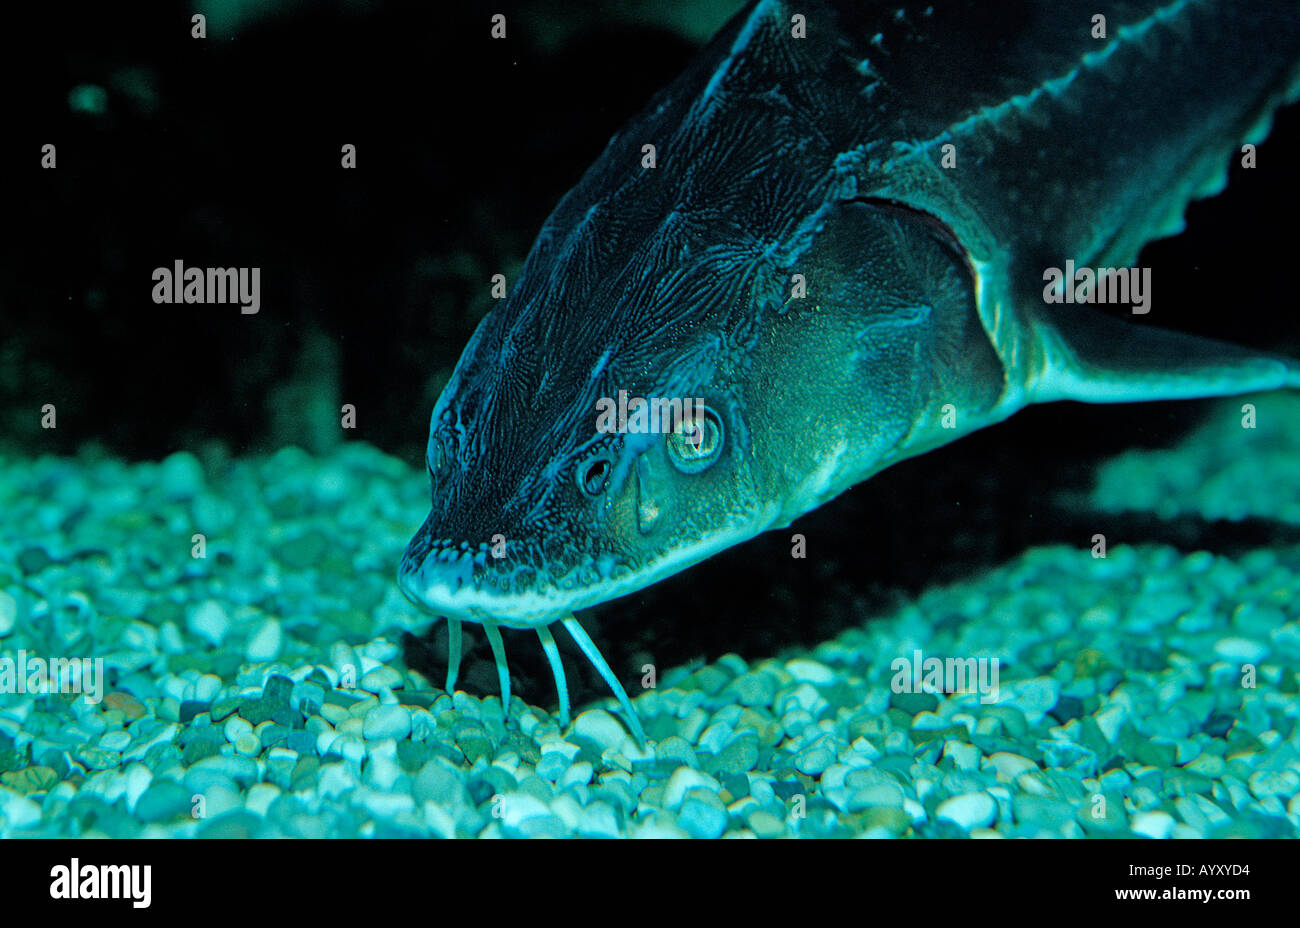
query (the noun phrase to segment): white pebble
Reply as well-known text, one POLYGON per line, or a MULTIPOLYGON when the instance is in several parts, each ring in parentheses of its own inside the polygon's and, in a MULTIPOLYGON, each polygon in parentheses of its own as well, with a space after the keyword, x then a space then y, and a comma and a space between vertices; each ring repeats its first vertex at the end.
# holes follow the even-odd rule
POLYGON ((996 804, 992 797, 984 792, 971 792, 952 797, 940 803, 935 812, 937 818, 951 821, 967 830, 988 825, 992 822, 996 812, 996 804))
POLYGON ((106 732, 100 739, 99 744, 104 750, 119 752, 124 750, 131 742, 131 735, 127 732, 120 729, 106 732))
POLYGON ((1039 769, 1037 764, 1028 758, 1009 752, 995 752, 987 757, 988 763, 994 767, 998 780, 1005 782, 1014 782, 1021 774, 1039 769))
POLYGON ((362 689, 371 693, 378 694, 385 690, 396 688, 401 682, 401 673, 388 666, 380 665, 365 673, 358 685, 362 689))
POLYGON ((143 763, 136 763, 129 768, 126 774, 126 791, 127 809, 133 810, 136 802, 152 781, 154 775, 143 763))
POLYGON ((568 768, 559 780, 557 785, 560 790, 576 784, 586 785, 590 781, 594 771, 593 765, 589 762, 583 761, 568 768))
POLYGON ((1261 662, 1269 654, 1269 648, 1267 644, 1242 637, 1226 637, 1216 642, 1213 649, 1216 655, 1225 660, 1253 664, 1261 662))
POLYGON ((187 649, 184 637, 179 628, 174 622, 167 621, 163 624, 159 631, 159 644, 164 653, 173 655, 185 653, 187 649))
POLYGON ((231 623, 229 618, 221 604, 213 600, 208 600, 189 612, 187 619, 187 627, 194 633, 216 646, 220 646, 230 629, 231 623))
POLYGON ((377 741, 385 739, 402 740, 409 736, 411 729, 411 720, 407 709, 399 705, 381 705, 370 710, 365 717, 362 732, 366 741, 377 741))
POLYGON ((275 660, 279 656, 282 645, 282 634, 280 622, 273 618, 266 618, 249 637, 245 651, 245 656, 249 661, 260 662, 267 662, 275 660))
POLYGON ((581 713, 573 720, 572 733, 586 738, 594 742, 603 750, 620 747, 627 735, 620 722, 609 713, 598 708, 581 713))
POLYGON ((233 715, 226 720, 223 730, 223 734, 228 742, 234 744, 241 736, 253 733, 253 725, 238 715, 233 715))
POLYGON ((1055 706, 1059 699, 1061 685, 1055 679, 1048 677, 1039 677, 1027 680, 1017 681, 1010 686, 1011 694, 1010 704, 1020 709, 1029 724, 1036 725, 1041 721, 1046 712, 1055 706))
POLYGON ((7 830, 11 832, 39 824, 41 817, 41 807, 35 801, 16 793, 11 793, 0 807, 0 813, 7 822, 7 830))
POLYGON ((273 784, 263 782, 253 785, 248 791, 245 798, 245 806, 247 810, 261 817, 265 817, 270 804, 281 795, 281 790, 273 784))
POLYGON ((834 676, 832 669, 821 663, 810 659, 796 658, 787 662, 786 669, 797 681, 818 685, 824 685, 833 682, 834 676))
POLYGON ((205 702, 213 702, 221 692, 222 684, 220 677, 212 674, 206 674, 201 676, 195 684, 194 698, 198 701, 205 702))
POLYGON ((1129 711, 1123 703, 1111 703, 1097 711, 1093 717, 1095 722, 1103 735, 1109 743, 1115 743, 1123 724, 1129 716, 1129 711))
POLYGON ((721 790, 721 786, 714 778, 686 766, 678 767, 671 776, 665 788, 663 802, 664 806, 673 811, 678 811, 688 791, 694 788, 705 788, 715 793, 721 790))
POLYGON ((546 804, 530 794, 521 792, 510 792, 503 795, 500 805, 502 822, 508 826, 515 827, 530 818, 550 815, 550 811, 546 804))
POLYGON ((1134 833, 1155 839, 1164 839, 1169 837, 1176 824, 1176 820, 1166 812, 1157 810, 1155 811, 1141 812, 1134 815, 1131 820, 1131 829, 1134 833))

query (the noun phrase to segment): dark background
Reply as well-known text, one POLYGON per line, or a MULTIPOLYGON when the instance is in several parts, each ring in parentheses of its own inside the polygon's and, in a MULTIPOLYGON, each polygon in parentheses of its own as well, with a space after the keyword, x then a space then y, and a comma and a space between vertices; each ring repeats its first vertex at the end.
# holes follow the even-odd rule
MULTIPOLYGON (((366 440, 420 467, 431 407, 476 322, 488 308, 491 274, 514 275, 545 216, 603 148, 610 135, 676 74, 737 3, 686 4, 547 2, 337 2, 269 4, 231 30, 214 13, 206 40, 190 39, 190 5, 176 2, 30 6, 24 29, 12 31, 3 168, 4 251, 0 256, 0 446, 26 454, 104 451, 143 460, 219 442, 238 455, 293 442, 319 452, 340 441, 338 406, 355 403, 359 427, 347 440, 366 440), (236 306, 153 305, 151 271, 180 258, 189 266, 261 266, 262 312, 243 317, 236 306), (507 14, 509 40, 489 39, 488 15, 507 14), (58 170, 39 169, 40 145, 58 145, 58 170), (40 406, 57 405, 59 429, 39 429, 40 406), (358 170, 339 168, 343 143, 358 147, 358 170)), ((1063 490, 1083 488, 1097 462, 1125 448, 1171 444, 1201 418, 1202 402, 1137 407, 1043 406, 877 477, 797 524, 810 540, 808 563, 788 558, 789 532, 760 538, 619 604, 619 634, 601 633, 607 607, 583 620, 617 669, 653 652, 659 665, 736 650, 747 656, 821 639, 884 600, 971 573, 1038 543, 1087 544, 1097 518, 1053 504, 1063 490)), ((1233 168, 1228 192, 1190 207, 1186 233, 1147 246, 1139 263, 1153 268, 1154 309, 1147 322, 1300 356, 1300 322, 1296 321, 1294 218, 1300 205, 1300 108, 1280 115, 1254 172, 1233 168)), ((1121 541, 1156 540, 1223 551, 1269 538, 1268 525, 1210 526, 1133 516, 1112 532, 1121 541)), ((534 701, 552 692, 538 648, 513 646, 511 667, 534 701)), ((470 688, 496 689, 491 663, 472 660, 464 677, 470 688)), ((577 700, 584 696, 578 661, 568 661, 577 700)), ((440 659, 441 632, 426 660, 440 659)), ((407 659, 424 663, 417 643, 407 659)))
MULTIPOLYGON (((190 38, 189 5, 169 2, 35 5, 25 30, 11 32, 22 61, 6 95, 5 239, 0 265, 0 433, 33 449, 72 453, 91 440, 131 458, 156 458, 216 437, 237 453, 294 442, 318 451, 339 438, 337 406, 350 401, 359 411, 356 437, 418 463, 429 411, 476 322, 489 307, 488 280, 497 271, 512 277, 544 218, 623 122, 678 73, 695 50, 680 25, 706 36, 738 0, 698 3, 469 2, 327 2, 263 5, 261 16, 226 30, 214 12, 206 41, 190 38), (180 258, 189 266, 261 266, 263 310, 243 317, 235 306, 154 305, 151 272, 180 258), (69 94, 87 84, 105 94, 100 112, 74 111, 69 94), (489 39, 489 11, 505 12, 511 35, 503 42, 489 39), (40 430, 39 407, 49 401, 59 407, 59 429, 40 430), (58 170, 39 169, 40 145, 58 145, 58 170), (340 169, 341 144, 358 147, 358 170, 340 169)), ((1266 348, 1294 347, 1292 275, 1300 115, 1284 112, 1253 173, 1235 167, 1229 193, 1192 206, 1186 234, 1148 247, 1141 260, 1152 267, 1157 301, 1150 321, 1266 348)))

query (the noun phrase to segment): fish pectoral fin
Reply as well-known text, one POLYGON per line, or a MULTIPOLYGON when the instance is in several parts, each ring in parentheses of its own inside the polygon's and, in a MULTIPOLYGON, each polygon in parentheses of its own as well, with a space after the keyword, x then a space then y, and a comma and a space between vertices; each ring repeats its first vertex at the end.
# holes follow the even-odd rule
POLYGON ((1039 355, 1029 387, 1030 400, 1039 403, 1066 399, 1092 403, 1115 403, 1227 396, 1286 388, 1300 388, 1300 361, 1247 350, 1237 346, 1148 325, 1124 322, 1083 307, 1060 307, 1043 314, 1035 324, 1039 355))

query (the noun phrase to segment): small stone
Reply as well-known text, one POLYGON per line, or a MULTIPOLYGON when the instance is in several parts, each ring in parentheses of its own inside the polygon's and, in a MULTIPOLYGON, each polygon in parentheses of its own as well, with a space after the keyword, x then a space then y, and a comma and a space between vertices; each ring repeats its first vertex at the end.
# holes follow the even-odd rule
POLYGON ((979 769, 981 755, 979 749, 974 745, 956 740, 948 740, 944 744, 942 757, 951 759, 955 769, 960 771, 973 772, 979 769))
POLYGON ((671 735, 660 740, 656 748, 656 755, 660 763, 670 770, 680 766, 698 767, 699 763, 694 749, 690 742, 677 735, 671 735))
POLYGON ((472 765, 481 758, 490 758, 493 750, 493 744, 481 722, 474 719, 462 719, 453 726, 452 734, 457 746, 472 765))
POLYGON ((1108 743, 1115 744, 1119 735, 1121 727, 1128 717, 1129 713, 1127 708, 1123 703, 1115 702, 1107 705, 1098 710, 1093 716, 1094 721, 1108 743))
POLYGON ((986 792, 971 792, 952 797, 940 803, 935 812, 936 818, 949 820, 968 831, 974 828, 987 826, 991 824, 996 814, 997 808, 994 799, 986 792))
POLYGON ((199 715, 209 711, 210 707, 209 703, 192 700, 181 702, 178 714, 178 722, 181 724, 188 724, 199 715))
POLYGON ((254 725, 258 725, 266 721, 275 721, 289 729, 301 724, 301 716, 290 707, 290 698, 294 683, 288 678, 277 674, 268 678, 264 686, 262 698, 255 700, 247 700, 242 703, 239 711, 243 718, 254 725))
POLYGON ((130 744, 132 739, 130 733, 119 729, 107 732, 100 738, 99 745, 106 750, 116 752, 123 752, 130 744))
POLYGON ((191 610, 187 617, 187 629, 219 648, 230 629, 231 622, 222 605, 215 600, 208 600, 191 610))
POLYGON ((785 824, 782 820, 766 810, 758 809, 751 813, 746 822, 759 838, 778 838, 783 837, 788 833, 785 824))
POLYGON ((704 839, 714 839, 720 837, 726 829, 728 822, 728 815, 726 809, 716 795, 710 793, 696 792, 684 800, 677 816, 677 824, 693 837, 704 839))
POLYGON ((234 744, 242 735, 253 733, 253 724, 241 717, 237 716, 233 716, 228 719, 222 727, 222 732, 225 739, 228 743, 234 744))
POLYGON ((578 836, 597 838, 603 837, 608 838, 620 837, 620 832, 613 808, 604 802, 594 802, 583 808, 575 832, 578 836))
POLYGON ((316 738, 309 732, 301 730, 290 730, 286 738, 284 746, 300 755, 310 755, 316 752, 316 738))
POLYGON ((144 717, 147 713, 146 707, 128 693, 115 691, 105 695, 103 705, 109 710, 120 710, 126 718, 132 720, 137 720, 144 717))
POLYGON ((869 837, 902 836, 911 827, 912 819, 903 809, 879 805, 873 805, 862 810, 859 820, 863 835, 869 837))
POLYGON ((558 789, 564 789, 574 785, 585 785, 590 782, 594 772, 594 767, 590 762, 582 761, 571 766, 560 778, 557 782, 558 789))
POLYGON ((1251 774, 1247 782, 1251 792, 1258 798, 1263 799, 1273 796, 1279 797, 1284 800, 1288 799, 1295 794, 1300 786, 1300 774, 1291 768, 1273 771, 1262 770, 1251 774))
POLYGON ((220 838, 249 839, 256 836, 263 823, 259 817, 245 810, 240 809, 210 820, 204 823, 197 833, 198 838, 220 838))
POLYGON ((390 739, 403 740, 411 734, 411 720, 409 711, 405 707, 398 705, 385 706, 381 705, 370 710, 365 717, 362 736, 368 741, 390 739))
POLYGON ((751 730, 743 730, 735 734, 731 740, 716 757, 711 768, 721 774, 742 774, 754 769, 758 762, 759 744, 757 733, 751 730))
POLYGON ((251 732, 242 734, 235 740, 234 745, 235 751, 239 754, 248 757, 255 757, 260 754, 262 746, 259 737, 251 732))
POLYGON ((604 750, 620 747, 627 734, 621 723, 608 712, 598 709, 584 711, 573 720, 572 733, 590 740, 604 750))
POLYGON ((238 697, 231 697, 225 699, 219 700, 213 703, 209 712, 210 719, 214 724, 222 721, 226 719, 237 711, 244 702, 238 697))
POLYGON ((59 782, 59 777, 55 770, 47 766, 30 766, 20 770, 0 773, 0 783, 22 795, 29 795, 33 793, 48 792, 59 782))
POLYGON ((1269 650, 1268 645, 1262 642, 1242 637, 1226 637, 1217 641, 1213 648, 1216 655, 1226 661, 1248 664, 1258 664, 1268 656, 1269 650))
POLYGON ((569 767, 570 761, 566 755, 558 751, 550 751, 543 753, 536 766, 537 775, 552 782, 557 781, 569 767))
POLYGON ((377 694, 400 687, 402 680, 400 672, 385 665, 381 665, 364 674, 358 684, 359 688, 370 693, 377 694))
POLYGON ((1254 639, 1268 638, 1272 632, 1283 627, 1287 621, 1285 614, 1279 607, 1257 603, 1243 603, 1236 608, 1232 620, 1233 626, 1247 637, 1254 639))
POLYGON ((24 574, 29 575, 37 574, 54 562, 44 549, 38 546, 24 548, 18 555, 16 561, 19 568, 24 574))
POLYGON ((774 700, 778 689, 778 682, 772 674, 762 671, 751 671, 738 677, 728 685, 737 694, 738 700, 742 706, 770 706, 774 700))
POLYGON ((189 813, 191 806, 191 793, 182 784, 166 779, 156 779, 146 789, 137 801, 134 810, 135 817, 145 823, 155 823, 167 821, 189 813))
POLYGON ((849 802, 849 811, 857 811, 876 806, 902 809, 905 797, 901 786, 891 780, 879 782, 856 789, 851 795, 849 802))
POLYGON ((1023 756, 1008 752, 994 752, 987 759, 996 771, 997 780, 1004 782, 1014 782, 1021 774, 1038 770, 1038 765, 1033 761, 1023 756))
POLYGON ((938 699, 933 693, 915 692, 913 693, 892 693, 891 698, 891 706, 900 710, 909 716, 913 717, 922 712, 931 712, 938 707, 938 699))
POLYGON ((0 796, 0 815, 7 823, 8 832, 14 832, 39 825, 42 812, 41 805, 29 798, 14 793, 6 797, 0 796))
POLYGON ((1049 676, 1014 682, 1008 688, 1011 694, 1010 703, 1021 710, 1029 724, 1038 724, 1046 713, 1055 707, 1060 696, 1060 683, 1049 676))
POLYGON ((716 793, 722 786, 713 778, 689 767, 683 766, 674 771, 670 777, 664 790, 663 806, 674 811, 679 809, 688 790, 696 788, 703 788, 716 793))
POLYGON ((835 760, 834 751, 828 747, 820 745, 801 752, 796 760, 795 765, 800 772, 813 777, 820 776, 835 760))
POLYGON ((282 645, 282 632, 280 622, 273 618, 265 618, 258 626, 250 636, 245 649, 245 656, 247 660, 254 662, 269 662, 274 660, 279 656, 282 645))
POLYGON ((1139 812, 1133 815, 1130 824, 1131 830, 1136 834, 1155 839, 1164 839, 1169 837, 1177 823, 1173 817, 1166 812, 1158 810, 1143 812, 1139 812))
POLYGON ((210 703, 219 695, 222 685, 221 678, 212 674, 203 674, 195 684, 194 700, 199 702, 210 703))
POLYGON ((809 659, 798 658, 786 662, 786 670, 798 681, 818 685, 824 685, 832 683, 835 679, 833 670, 822 663, 809 659))
POLYGON ((1072 719, 1080 718, 1084 712, 1084 702, 1076 696, 1068 695, 1062 695, 1050 713, 1061 725, 1072 719))
POLYGON ((122 758, 118 752, 109 751, 93 747, 87 747, 81 749, 77 755, 87 768, 95 770, 107 770, 119 767, 122 758))
POLYGON ((1134 752, 1134 758, 1144 764, 1163 769, 1173 767, 1177 754, 1177 748, 1175 744, 1143 740, 1138 743, 1134 752))
POLYGON ((176 500, 190 500, 204 488, 203 470, 199 461, 191 452, 179 451, 165 458, 161 463, 158 479, 158 487, 167 499, 176 500))

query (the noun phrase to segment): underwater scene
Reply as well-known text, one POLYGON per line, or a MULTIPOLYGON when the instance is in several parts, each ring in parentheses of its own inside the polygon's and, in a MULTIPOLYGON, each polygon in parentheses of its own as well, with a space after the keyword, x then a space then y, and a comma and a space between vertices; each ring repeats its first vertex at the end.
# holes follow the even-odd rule
POLYGON ((1300 831, 1300 323, 1295 310, 1295 216, 1300 205, 1300 19, 1293 0, 998 0, 512 0, 505 2, 193 0, 119 5, 55 3, 28 11, 5 148, 6 248, 0 258, 0 838, 624 838, 1294 838, 1300 831))

